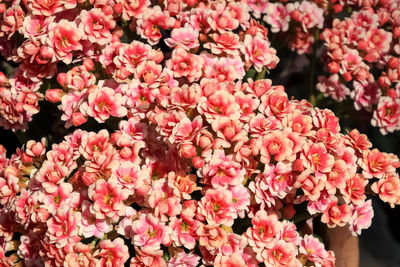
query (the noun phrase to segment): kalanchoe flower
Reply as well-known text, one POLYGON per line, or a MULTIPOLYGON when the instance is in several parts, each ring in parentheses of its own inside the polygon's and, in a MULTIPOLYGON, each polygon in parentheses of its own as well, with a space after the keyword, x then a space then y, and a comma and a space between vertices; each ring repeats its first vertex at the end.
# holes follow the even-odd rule
MULTIPOLYGON (((400 204, 400 180, 396 170, 400 165, 398 156, 374 149, 367 137, 356 129, 342 134, 338 118, 333 111, 316 107, 304 100, 292 100, 283 87, 264 77, 280 62, 275 45, 284 46, 299 53, 312 53, 310 59, 322 58, 323 71, 311 72, 310 76, 320 76, 316 87, 322 94, 311 99, 318 102, 323 95, 346 104, 347 95, 354 101, 355 108, 372 112, 372 122, 385 134, 399 129, 400 70, 399 63, 400 13, 394 0, 380 1, 379 5, 368 1, 298 2, 255 0, 244 1, 150 0, 27 0, 0 2, 0 50, 2 57, 11 64, 3 64, 10 76, 0 72, 0 126, 15 131, 34 127, 18 137, 28 136, 31 132, 47 134, 47 139, 29 140, 10 157, 0 144, 0 265, 53 266, 206 266, 335 266, 334 252, 326 250, 321 241, 294 225, 306 213, 330 227, 347 227, 355 236, 370 226, 373 215, 372 203, 367 197, 371 192, 392 206, 400 204), (51 105, 61 112, 49 114, 55 122, 59 113, 69 133, 60 140, 65 133, 59 125, 46 125, 37 132, 36 126, 51 105), (333 19, 339 11, 341 19, 333 19)), ((280 78, 286 79, 293 71, 283 65, 280 78)), ((302 62, 294 60, 293 69, 302 62)))

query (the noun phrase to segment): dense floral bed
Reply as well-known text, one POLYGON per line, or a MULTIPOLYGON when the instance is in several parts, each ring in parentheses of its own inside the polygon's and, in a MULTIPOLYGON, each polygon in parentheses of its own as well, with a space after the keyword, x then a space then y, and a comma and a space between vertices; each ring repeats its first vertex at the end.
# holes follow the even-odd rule
MULTIPOLYGON (((332 76, 320 79, 317 89, 340 100, 349 92, 340 81, 354 81, 354 91, 369 88, 364 79, 378 86, 384 78, 375 83, 368 74, 369 66, 388 58, 390 71, 396 65, 388 54, 396 38, 378 27, 382 16, 371 14, 371 8, 356 12, 344 22, 334 21, 331 29, 325 27, 324 17, 356 3, 317 2, 218 1, 80 0, 25 0, 0 3, 2 13, 0 46, 2 54, 11 64, 13 75, 0 74, 0 126, 18 132, 37 125, 32 119, 40 110, 40 100, 57 104, 67 131, 61 142, 52 142, 51 138, 29 141, 8 158, 4 147, 0 146, 0 264, 6 266, 153 266, 335 266, 335 256, 312 232, 312 219, 319 220, 328 227, 347 227, 355 236, 370 226, 374 211, 366 194, 377 195, 392 206, 400 202, 400 181, 396 170, 400 165, 398 156, 373 149, 368 137, 357 130, 341 133, 338 119, 332 111, 315 107, 305 100, 289 99, 283 87, 266 78, 266 73, 277 66, 279 59, 268 37, 269 32, 289 32, 292 38, 284 44, 300 53, 310 52, 314 42, 313 36, 321 30, 327 47, 327 64, 332 76), (342 24, 350 21, 376 26, 375 37, 384 40, 382 46, 358 45, 359 52, 350 44, 339 48, 342 24)), ((355 101, 357 107, 369 108, 378 103, 373 120, 385 132, 396 130, 398 126, 397 106, 380 104, 384 101, 398 102, 398 92, 380 87, 379 100, 364 95, 355 101)), ((379 3, 378 12, 389 10, 393 3, 379 3)))

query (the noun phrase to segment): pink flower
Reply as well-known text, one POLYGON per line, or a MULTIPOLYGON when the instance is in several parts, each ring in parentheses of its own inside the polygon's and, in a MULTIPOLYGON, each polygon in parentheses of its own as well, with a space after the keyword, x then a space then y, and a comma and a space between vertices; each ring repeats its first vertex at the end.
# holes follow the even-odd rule
POLYGON ((245 261, 240 253, 235 253, 231 255, 227 256, 226 256, 221 253, 218 253, 216 257, 213 266, 220 267, 230 267, 247 266, 245 261))
POLYGON ((321 220, 322 222, 327 224, 330 228, 338 226, 343 226, 350 221, 350 207, 346 204, 339 205, 337 201, 337 200, 331 202, 323 213, 321 220))
POLYGON ((47 43, 52 52, 53 52, 56 59, 64 61, 66 64, 70 64, 72 60, 72 53, 75 51, 82 50, 82 45, 80 41, 84 34, 77 26, 75 22, 71 22, 63 19, 58 22, 53 22, 49 24, 49 38, 47 39, 47 43))
POLYGON ((400 180, 397 174, 390 174, 385 176, 378 181, 372 184, 371 189, 377 194, 379 194, 379 196, 383 201, 388 202, 391 206, 392 207, 399 202, 400 198, 400 180))
POLYGON ((172 70, 175 77, 179 78, 180 77, 186 77, 189 82, 198 81, 202 74, 203 58, 197 55, 189 53, 182 48, 177 47, 173 50, 172 54, 172 58, 166 62, 166 66, 172 70))
POLYGON ((211 95, 207 97, 201 97, 200 102, 197 108, 200 114, 204 115, 209 123, 220 120, 224 119, 224 120, 228 118, 232 120, 239 119, 240 117, 240 111, 239 104, 235 103, 235 99, 233 95, 225 91, 220 90, 215 92, 211 95))
POLYGON ((325 109, 321 110, 318 108, 314 108, 311 112, 314 126, 318 127, 319 128, 324 128, 330 132, 334 133, 338 133, 340 130, 339 120, 334 114, 331 110, 325 109))
POLYGON ((328 255, 327 251, 326 251, 323 243, 322 243, 316 238, 311 235, 305 235, 302 239, 300 244, 299 253, 303 254, 307 257, 306 259, 311 261, 317 264, 321 264, 328 255))
POLYGON ((200 33, 196 30, 190 27, 185 25, 185 27, 173 29, 171 32, 171 37, 166 39, 165 38, 165 43, 170 47, 181 47, 185 49, 185 50, 189 50, 197 48, 199 46, 199 42, 198 38, 200 33))
POLYGON ((294 142, 288 138, 285 132, 276 130, 264 135, 262 140, 262 144, 260 152, 261 157, 260 160, 262 163, 267 164, 272 160, 272 156, 275 161, 294 160, 294 156, 293 150, 294 146, 294 142))
POLYGON ((249 6, 253 14, 256 18, 260 18, 261 13, 265 13, 270 3, 268 0, 249 0, 248 3, 249 6))
POLYGON ((106 154, 112 151, 112 146, 109 141, 109 134, 107 130, 101 130, 97 133, 91 132, 85 132, 81 135, 79 147, 79 151, 82 155, 84 158, 89 160, 98 155, 102 154, 106 154))
POLYGON ((345 139, 346 144, 349 144, 357 153, 362 154, 363 154, 364 150, 366 153, 372 146, 371 142, 369 141, 367 136, 364 134, 360 134, 360 133, 357 129, 353 129, 352 131, 348 133, 349 134, 345 136, 346 140, 345 139))
POLYGON ((181 219, 176 219, 178 218, 174 217, 170 220, 170 224, 172 231, 172 233, 171 238, 175 246, 183 246, 188 249, 194 249, 196 245, 196 240, 194 232, 197 228, 198 226, 197 224, 193 224, 193 225, 181 219))
POLYGON ((204 44, 204 48, 210 49, 213 54, 218 55, 225 53, 229 55, 235 56, 239 56, 239 52, 241 48, 241 46, 239 42, 239 37, 238 35, 231 32, 225 32, 221 34, 216 33, 212 34, 211 37, 212 38, 214 42, 209 42, 204 44))
POLYGON ((259 111, 268 116, 275 116, 279 118, 281 118, 285 116, 291 111, 291 107, 287 94, 283 91, 274 90, 273 92, 272 90, 266 94, 261 95, 261 103, 259 107, 259 111))
POLYGON ((362 230, 364 229, 368 229, 371 225, 374 214, 371 202, 371 200, 362 203, 356 206, 357 205, 352 205, 350 223, 349 221, 350 227, 350 231, 351 231, 353 235, 360 235, 362 230))
POLYGON ((376 127, 380 127, 381 134, 387 134, 388 132, 392 132, 396 130, 400 129, 400 99, 394 99, 388 96, 383 96, 379 98, 378 105, 376 109, 373 114, 373 118, 371 120, 371 124, 376 127))
POLYGON ((278 220, 278 216, 274 213, 269 214, 264 210, 258 210, 254 217, 251 221, 252 223, 252 227, 248 228, 244 235, 246 239, 248 244, 253 248, 253 250, 259 253, 265 248, 271 248, 274 246, 276 237, 283 227, 282 223, 278 220))
POLYGON ((53 143, 52 148, 46 155, 48 160, 60 165, 63 165, 67 167, 69 173, 75 169, 77 167, 76 160, 79 156, 67 142, 63 142, 59 144, 54 144, 53 143))
POLYGON ((326 148, 323 143, 313 143, 305 147, 301 155, 301 159, 303 160, 303 164, 305 168, 309 169, 313 172, 321 172, 326 173, 330 172, 334 164, 334 156, 328 153, 326 148))
POLYGON ((198 236, 199 244, 199 245, 204 247, 209 251, 213 251, 222 247, 227 241, 227 234, 225 230, 219 226, 214 224, 209 225, 205 224, 202 224, 196 231, 196 235, 198 236))
POLYGON ((200 189, 201 188, 197 186, 197 176, 192 174, 188 174, 184 172, 177 172, 179 173, 170 172, 168 175, 168 186, 173 189, 173 191, 174 195, 180 198, 187 199, 191 199, 191 198, 190 194, 195 191, 200 189))
POLYGON ((391 163, 391 159, 389 154, 381 152, 377 149, 372 149, 374 150, 366 151, 363 155, 362 161, 360 158, 360 165, 363 170, 362 173, 364 177, 369 179, 374 177, 378 178, 382 178, 386 173, 393 173, 395 170, 394 166, 391 163))
POLYGON ((207 18, 207 21, 211 28, 212 29, 219 32, 230 31, 234 30, 239 26, 239 22, 226 7, 226 3, 224 2, 216 2, 213 6, 212 5, 213 9, 207 18))
MULTIPOLYGON (((25 229, 32 223, 45 223, 48 219, 50 215, 48 211, 42 204, 43 194, 39 191, 29 192, 23 188, 20 195, 15 198, 14 202, 16 214, 16 221, 20 223, 25 229)), ((6 187, 2 184, 2 191, 6 187)), ((1 186, 1 179, 0 184, 1 186)))
POLYGON ((99 264, 106 267, 122 266, 128 260, 129 256, 128 247, 124 243, 123 238, 117 238, 112 241, 110 240, 104 240, 100 242, 100 250, 96 251, 94 254, 95 257, 100 257, 99 264))
POLYGON ((43 44, 45 38, 48 31, 48 25, 52 22, 54 21, 54 16, 46 17, 47 16, 33 15, 27 15, 24 20, 23 23, 23 33, 25 38, 28 38, 34 40, 39 39, 43 44))
POLYGON ((49 161, 44 161, 42 167, 35 173, 34 177, 37 182, 41 183, 43 187, 47 192, 52 193, 56 191, 58 187, 57 185, 63 183, 64 179, 68 173, 68 168, 65 166, 61 164, 57 164, 53 162, 49 161))
POLYGON ((62 208, 75 209, 79 206, 80 202, 80 196, 78 192, 73 192, 73 189, 71 184, 67 183, 61 183, 58 187, 57 191, 56 191, 52 193, 45 193, 44 197, 43 202, 46 208, 49 212, 50 213, 54 215, 59 208, 62 208))
POLYGON ((24 13, 20 5, 14 5, 9 8, 3 13, 3 19, 1 27, 2 34, 6 34, 8 35, 7 39, 10 39, 15 32, 23 25, 24 17, 24 13))
POLYGON ((318 79, 319 83, 317 84, 316 88, 323 93, 325 97, 331 96, 330 97, 339 102, 344 101, 342 100, 346 99, 346 95, 350 95, 350 90, 343 84, 339 81, 339 75, 335 74, 330 76, 328 77, 330 78, 323 77, 325 76, 320 76, 318 79))
POLYGON ((249 187, 249 188, 254 195, 254 196, 256 203, 260 204, 261 209, 265 209, 267 205, 267 207, 271 207, 275 206, 276 202, 275 197, 270 193, 269 188, 268 181, 264 178, 262 174, 258 174, 255 179, 255 180, 250 182, 249 187))
POLYGON ((287 165, 282 162, 278 162, 276 166, 272 165, 266 165, 263 174, 262 174, 265 181, 268 186, 268 190, 271 194, 273 196, 283 199, 291 190, 295 181, 295 177, 291 172, 291 167, 287 165))
POLYGON ((142 250, 151 252, 159 250, 161 244, 167 245, 171 242, 170 237, 171 228, 166 226, 155 217, 151 214, 140 214, 140 216, 137 220, 133 222, 132 227, 133 235, 132 242, 135 246, 139 246, 142 250))
POLYGON ((120 93, 116 93, 113 89, 105 86, 103 82, 99 82, 98 87, 91 91, 89 91, 88 97, 88 101, 83 103, 80 108, 83 115, 94 117, 99 123, 105 122, 110 116, 117 117, 122 117, 126 116, 127 112, 126 107, 122 106, 122 97, 120 93))
POLYGON ((200 257, 199 256, 195 254, 189 253, 188 254, 183 251, 179 251, 179 253, 173 257, 172 256, 168 262, 167 267, 194 267, 198 266, 200 259, 200 257))
POLYGON ((72 251, 67 254, 65 258, 64 266, 67 267, 95 267, 98 263, 98 259, 93 258, 93 255, 91 251, 91 247, 82 243, 79 242, 74 245, 72 251))
POLYGON ((365 194, 365 187, 368 183, 368 180, 363 177, 363 176, 359 174, 356 174, 346 180, 346 187, 340 190, 347 204, 351 202, 357 205, 363 203, 366 197, 365 194))
POLYGON ((31 10, 32 14, 36 15, 51 16, 58 12, 68 9, 72 9, 76 7, 76 0, 52 0, 48 1, 44 0, 27 0, 27 5, 30 10, 31 10))
POLYGON ((204 181, 210 181, 213 187, 222 187, 233 186, 238 185, 242 183, 244 179, 245 171, 238 163, 233 160, 233 155, 229 155, 225 156, 224 150, 215 150, 210 160, 210 163, 205 165, 201 170, 204 181))
POLYGON ((133 17, 138 18, 142 16, 146 12, 150 5, 150 1, 148 0, 130 1, 132 0, 116 0, 115 2, 120 5, 122 6, 122 18, 125 20, 129 20, 133 17))
POLYGON ((307 136, 311 135, 314 131, 312 131, 313 126, 312 125, 312 119, 310 116, 302 114, 300 111, 296 110, 292 110, 292 112, 287 114, 287 116, 283 117, 282 120, 282 125, 286 127, 290 127, 293 131, 299 133, 300 135, 307 136))
POLYGON ((295 258, 296 252, 294 245, 290 243, 286 243, 286 242, 282 240, 277 240, 271 249, 266 249, 262 252, 262 256, 267 266, 270 264, 272 266, 280 267, 289 266, 295 266, 296 256, 295 258))
POLYGON ((163 252, 162 250, 150 251, 146 251, 142 250, 137 247, 135 248, 136 254, 137 252, 136 257, 132 257, 130 263, 130 267, 142 267, 146 266, 153 267, 165 267, 167 266, 165 260, 161 257, 163 256, 163 252))
POLYGON ((232 202, 232 194, 229 190, 221 188, 215 189, 208 189, 204 196, 199 203, 198 212, 204 216, 209 224, 222 224, 228 226, 232 226, 234 221, 234 217, 235 215, 230 212, 232 212, 231 208, 232 202))
POLYGON ((84 34, 81 39, 86 39, 93 43, 97 43, 100 45, 105 45, 111 42, 112 35, 110 31, 114 28, 116 24, 111 14, 104 9, 104 13, 101 9, 95 8, 89 10, 91 11, 82 10, 79 16, 80 24, 79 26, 82 27, 84 34))
POLYGON ((55 216, 51 217, 47 222, 47 226, 48 228, 46 234, 49 238, 51 244, 55 244, 56 248, 62 248, 66 246, 71 246, 80 241, 82 239, 78 235, 78 229, 79 231, 78 225, 80 224, 81 216, 80 212, 75 212, 71 209, 58 209, 55 216))
POLYGON ((278 2, 276 3, 269 3, 266 7, 266 14, 263 19, 266 22, 271 25, 271 31, 275 33, 278 32, 285 32, 288 30, 289 26, 290 19, 289 12, 286 7, 282 3, 278 2))
POLYGON ((115 181, 111 181, 107 182, 101 179, 92 184, 89 188, 88 195, 90 199, 94 202, 90 208, 91 213, 94 214, 97 219, 103 219, 108 218, 115 222, 119 219, 120 216, 124 216, 126 207, 123 202, 127 198, 129 193, 118 186, 115 181))
MULTIPOLYGON (((166 11, 163 12, 158 5, 151 8, 147 9, 142 16, 137 22, 136 30, 139 35, 143 38, 147 39, 150 45, 154 45, 158 43, 162 36, 161 35, 160 28, 165 29, 171 28, 175 23, 175 19, 169 16, 168 12, 166 11)), ((143 4, 140 1, 139 4, 143 4)))
POLYGON ((280 59, 276 55, 276 51, 274 48, 270 48, 270 44, 268 40, 258 37, 253 37, 249 35, 245 36, 243 52, 245 55, 245 59, 247 68, 253 65, 255 69, 260 73, 264 67, 271 69, 275 68, 280 59))
POLYGON ((324 20, 323 14, 324 10, 322 8, 318 7, 316 3, 309 1, 304 1, 300 4, 296 3, 288 6, 288 11, 289 9, 291 13, 291 17, 300 22, 304 31, 307 32, 307 29, 310 29, 316 27, 322 29, 324 20))
POLYGON ((357 110, 359 110, 362 108, 367 109, 365 110, 370 111, 372 110, 372 106, 376 104, 378 101, 381 95, 381 91, 377 82, 374 82, 370 83, 367 81, 355 81, 354 80, 353 85, 354 90, 350 93, 351 98, 354 100, 354 105, 357 110))
POLYGON ((82 215, 80 229, 80 234, 82 234, 85 238, 89 238, 93 236, 97 237, 98 238, 103 238, 105 233, 110 232, 112 229, 112 224, 105 219, 100 219, 96 218, 96 215, 91 213, 90 208, 91 203, 89 201, 85 200, 84 200, 81 206, 82 208, 82 215))

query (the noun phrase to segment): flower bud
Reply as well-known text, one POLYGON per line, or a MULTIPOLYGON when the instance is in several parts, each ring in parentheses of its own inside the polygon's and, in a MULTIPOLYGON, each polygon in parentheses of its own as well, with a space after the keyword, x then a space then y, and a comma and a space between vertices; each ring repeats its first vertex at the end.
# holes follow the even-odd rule
POLYGON ((50 102, 53 103, 57 103, 61 101, 62 96, 66 95, 62 89, 48 89, 45 94, 45 99, 50 102))

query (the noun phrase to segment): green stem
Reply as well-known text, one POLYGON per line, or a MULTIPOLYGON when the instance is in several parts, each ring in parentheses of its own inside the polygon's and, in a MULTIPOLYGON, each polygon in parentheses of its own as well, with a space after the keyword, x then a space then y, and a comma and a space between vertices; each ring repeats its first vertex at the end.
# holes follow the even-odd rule
POLYGON ((257 80, 264 79, 267 71, 268 70, 264 67, 261 72, 258 73, 255 80, 257 80))

